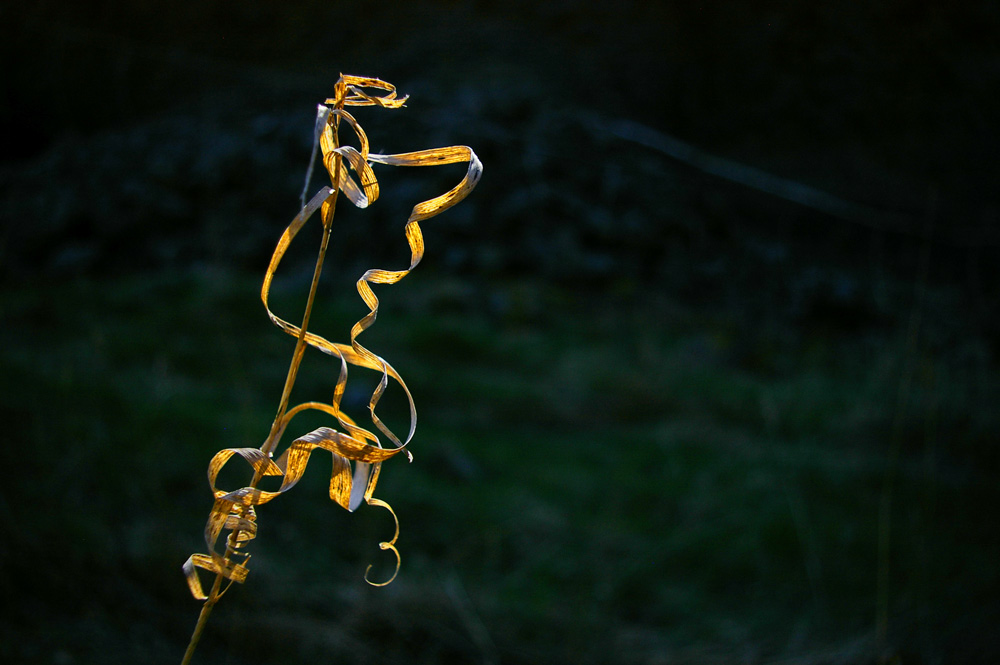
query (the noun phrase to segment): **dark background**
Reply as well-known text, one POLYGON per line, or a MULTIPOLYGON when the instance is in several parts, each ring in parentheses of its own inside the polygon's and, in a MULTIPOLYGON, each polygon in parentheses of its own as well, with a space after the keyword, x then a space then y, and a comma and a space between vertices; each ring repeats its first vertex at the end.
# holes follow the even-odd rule
MULTIPOLYGON (((329 96, 340 72, 381 77, 412 97, 404 110, 357 110, 376 152, 396 152, 452 144, 470 144, 485 164, 484 179, 466 202, 424 225, 428 258, 405 282, 378 291, 385 309, 366 339, 408 379, 421 414, 412 463, 387 462, 378 492, 400 515, 403 564, 398 581, 381 590, 363 584, 364 566, 391 571, 376 545, 392 526, 379 510, 346 514, 325 498, 326 460, 314 460, 301 487, 262 508, 249 579, 219 603, 195 662, 759 663, 993 662, 999 657, 997 361, 1000 348, 997 122, 1000 112, 1000 13, 992 3, 612 3, 588 10, 573 2, 150 2, 8 3, 0 11, 3 74, 0 101, 0 370, 8 470, 0 494, 0 657, 18 663, 179 662, 198 613, 179 566, 196 550, 211 501, 203 473, 218 448, 260 445, 274 413, 293 343, 270 325, 258 300, 259 283, 274 243, 299 206, 316 104, 329 96)), ((367 211, 341 209, 312 328, 340 342, 365 311, 352 286, 362 269, 406 267, 402 227, 411 205, 456 183, 460 167, 397 173, 382 167, 382 198, 367 211)), ((317 233, 299 238, 276 283, 275 308, 293 320, 303 304, 317 233)), ((328 400, 336 369, 309 354, 295 397, 328 400)), ((359 373, 348 403, 361 417, 372 379, 359 373)), ((398 394, 383 404, 389 424, 400 423, 398 394)))

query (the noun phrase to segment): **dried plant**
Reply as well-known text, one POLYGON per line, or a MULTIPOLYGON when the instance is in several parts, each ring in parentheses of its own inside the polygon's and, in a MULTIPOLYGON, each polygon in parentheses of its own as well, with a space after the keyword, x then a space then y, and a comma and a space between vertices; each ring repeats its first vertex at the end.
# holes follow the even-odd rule
MULTIPOLYGON (((304 190, 302 206, 277 243, 264 278, 261 297, 270 320, 297 340, 273 424, 261 448, 229 448, 219 451, 209 463, 208 480, 215 499, 204 532, 209 554, 193 554, 183 566, 193 597, 205 601, 182 663, 189 663, 212 608, 235 581, 242 583, 248 575, 249 544, 257 534, 256 508, 292 488, 302 476, 312 453, 319 449, 330 452, 334 463, 328 491, 332 500, 352 512, 363 502, 389 510, 395 522, 395 534, 379 548, 394 553, 397 567, 388 581, 370 582, 367 568, 364 579, 377 587, 390 583, 399 571, 400 557, 396 544, 399 533, 399 521, 388 503, 373 497, 382 462, 407 450, 416 427, 416 412, 412 397, 399 373, 382 358, 358 343, 359 335, 374 324, 380 304, 370 285, 400 282, 420 261, 425 250, 419 223, 462 201, 472 190, 481 176, 482 166, 472 149, 461 145, 390 155, 370 154, 367 135, 345 106, 374 106, 390 109, 402 107, 407 97, 398 98, 394 86, 378 79, 342 75, 335 87, 335 94, 318 107, 313 161, 318 147, 332 184, 321 189, 306 203, 304 190), (332 233, 337 198, 343 193, 353 205, 364 209, 379 197, 379 186, 371 165, 430 166, 468 162, 466 176, 448 192, 414 206, 404 229, 411 252, 410 266, 404 270, 368 269, 357 282, 357 289, 370 312, 351 327, 349 344, 334 343, 308 329, 323 264, 332 233), (318 209, 324 229, 301 324, 297 326, 277 316, 268 304, 272 280, 293 239, 318 209), (331 402, 309 401, 289 408, 289 399, 307 347, 311 346, 338 361, 341 366, 331 402), (382 373, 368 404, 370 420, 391 445, 385 447, 377 434, 358 425, 340 406, 347 386, 349 364, 382 373), (376 408, 391 378, 403 389, 409 403, 409 432, 402 440, 376 415, 376 408), (321 427, 296 438, 278 457, 274 456, 289 423, 306 409, 327 413, 335 427, 321 427), (219 489, 216 478, 232 458, 240 457, 252 467, 252 479, 248 485, 234 490, 219 489), (358 147, 341 144, 339 129, 346 122, 358 140, 358 147), (264 491, 257 486, 266 475, 282 478, 278 491, 264 491), (215 576, 206 593, 200 579, 199 568, 215 576), (228 532, 223 544, 219 542, 223 532, 228 532)), ((307 190, 313 164, 306 179, 307 190)))

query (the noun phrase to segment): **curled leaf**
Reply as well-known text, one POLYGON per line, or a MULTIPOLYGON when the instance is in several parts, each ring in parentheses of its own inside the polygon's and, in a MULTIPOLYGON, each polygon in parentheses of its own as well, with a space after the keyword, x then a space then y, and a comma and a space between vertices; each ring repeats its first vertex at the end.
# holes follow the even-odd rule
POLYGON ((364 579, 373 586, 385 586, 391 583, 397 577, 401 564, 401 559, 400 554, 395 545, 399 535, 399 523, 398 518, 389 504, 381 500, 373 498, 369 495, 365 497, 369 505, 386 508, 393 517, 395 526, 395 532, 391 540, 379 543, 380 549, 384 551, 388 550, 394 553, 396 560, 396 567, 391 577, 386 581, 377 583, 370 580, 368 576, 372 567, 371 563, 366 569, 364 579))
POLYGON ((470 147, 454 146, 396 154, 371 154, 368 136, 356 118, 344 108, 352 106, 392 109, 403 107, 408 97, 399 97, 393 84, 373 78, 342 75, 335 85, 334 94, 317 109, 315 143, 299 211, 281 234, 266 270, 260 292, 267 316, 277 327, 297 340, 275 418, 261 448, 222 448, 209 462, 208 479, 214 502, 204 530, 208 554, 192 554, 183 566, 192 595, 206 602, 184 661, 188 662, 210 608, 233 582, 245 582, 250 555, 246 549, 258 534, 255 506, 266 504, 297 485, 315 451, 329 452, 332 462, 329 494, 332 501, 352 512, 363 503, 388 510, 396 525, 393 537, 378 546, 393 553, 397 563, 391 578, 381 583, 369 579, 370 565, 364 578, 376 587, 389 584, 399 572, 401 557, 396 545, 399 535, 399 520, 389 504, 373 496, 383 463, 402 452, 410 457, 408 446, 414 436, 417 417, 413 398, 401 376, 391 365, 357 340, 376 320, 380 304, 371 284, 396 284, 420 263, 425 249, 420 223, 459 203, 473 190, 482 175, 482 165, 470 147), (364 209, 377 201, 381 193, 373 165, 419 167, 468 163, 466 173, 454 187, 440 195, 414 205, 403 230, 412 256, 406 269, 369 269, 357 280, 357 291, 370 311, 350 328, 349 343, 337 343, 308 329, 325 255, 333 232, 333 218, 340 193, 355 206, 364 209), (324 230, 301 323, 294 324, 273 312, 269 300, 273 280, 292 242, 307 222, 318 213, 324 230), (306 348, 315 348, 339 364, 331 402, 309 401, 292 406, 289 401, 306 348), (374 429, 363 427, 341 409, 351 367, 373 370, 382 376, 369 398, 367 415, 374 429), (402 439, 377 415, 377 407, 391 380, 406 396, 409 408, 409 429, 402 439), (293 440, 276 459, 275 453, 287 429, 297 415, 310 409, 330 416, 332 427, 319 427, 293 440), (220 472, 236 457, 246 462, 251 477, 247 485, 231 489, 217 487, 220 472), (306 200, 317 150, 331 182, 306 200), (264 490, 257 486, 264 477, 281 477, 278 490, 264 490), (199 569, 215 575, 214 582, 207 593, 199 577, 199 569), (349 126, 356 145, 342 144, 340 126, 349 126))

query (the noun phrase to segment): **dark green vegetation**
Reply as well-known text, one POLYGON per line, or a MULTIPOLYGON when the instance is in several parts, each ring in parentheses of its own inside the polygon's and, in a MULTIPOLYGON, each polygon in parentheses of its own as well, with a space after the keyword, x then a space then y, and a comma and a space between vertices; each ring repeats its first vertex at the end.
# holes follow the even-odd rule
MULTIPOLYGON (((997 537, 982 520, 997 500, 991 460, 997 422, 988 402, 997 385, 973 363, 908 349, 897 334, 814 339, 774 351, 752 342, 726 314, 702 314, 658 299, 646 304, 603 296, 591 301, 544 285, 500 282, 473 288, 434 275, 414 276, 371 333, 408 375, 423 415, 413 464, 387 464, 381 493, 402 517, 402 578, 385 590, 367 588, 360 576, 392 524, 370 508, 349 517, 325 498, 326 463, 318 456, 302 486, 263 509, 250 580, 219 605, 200 657, 283 663, 277 652, 294 642, 295 661, 321 657, 361 662, 502 660, 508 662, 650 661, 668 655, 700 661, 800 656, 807 662, 867 661, 875 617, 876 543, 888 448, 897 445, 891 529, 890 610, 893 645, 910 653, 964 653, 985 647, 995 603, 997 537), (499 311, 488 303, 505 300, 520 305, 499 311)), ((220 272, 91 281, 32 288, 4 298, 3 358, 5 419, 22 447, 5 493, 4 596, 17 599, 2 644, 14 661, 169 662, 180 650, 197 608, 184 587, 178 563, 201 546, 199 534, 209 500, 203 477, 207 459, 219 446, 256 445, 269 420, 291 347, 260 315, 253 278, 220 272)), ((334 368, 316 353, 301 394, 328 393, 334 368)), ((318 330, 346 328, 353 302, 338 296, 317 319, 318 330)))
MULTIPOLYGON (((218 448, 260 445, 274 413, 294 342, 266 321, 258 285, 274 242, 296 208, 308 154, 313 105, 339 72, 380 75, 414 96, 407 110, 357 113, 379 152, 468 142, 485 162, 484 180, 465 203, 426 225, 426 262, 399 285, 379 290, 384 309, 363 341, 399 368, 415 394, 420 417, 412 464, 387 462, 378 488, 400 517, 403 570, 391 587, 370 589, 361 578, 369 562, 377 579, 393 562, 376 548, 393 527, 383 511, 343 512, 325 497, 329 462, 317 455, 299 488, 261 508, 250 577, 216 607, 195 661, 206 663, 663 663, 870 663, 896 655, 902 663, 989 662, 999 659, 1000 575, 997 268, 995 128, 995 14, 872 3, 847 15, 830 10, 632 9, 600 16, 507 2, 509 15, 463 5, 379 12, 386 29, 351 29, 351 5, 334 16, 314 2, 285 3, 282 15, 208 2, 165 13, 138 3, 122 12, 7 8, 24 28, 3 47, 35 46, 36 58, 11 68, 4 120, 23 140, 2 166, 0 275, 0 396, 9 466, 0 493, 0 661, 16 663, 178 663, 198 613, 179 566, 195 550, 210 506, 205 465, 218 448), (712 177, 613 134, 614 113, 898 217, 855 221, 833 218, 712 177), (424 45, 412 30, 437 24, 424 45)), ((403 267, 408 257, 400 226, 413 202, 451 185, 461 174, 379 171, 384 197, 368 212, 342 209, 313 324, 339 342, 365 311, 352 284, 365 267, 403 267)), ((275 310, 293 320, 304 296, 316 237, 306 232, 284 264, 274 291, 275 310)), ((329 398, 337 367, 312 353, 293 399, 329 398)), ((373 376, 355 370, 345 405, 360 417, 373 376)), ((405 416, 391 391, 381 411, 393 425, 405 416)))

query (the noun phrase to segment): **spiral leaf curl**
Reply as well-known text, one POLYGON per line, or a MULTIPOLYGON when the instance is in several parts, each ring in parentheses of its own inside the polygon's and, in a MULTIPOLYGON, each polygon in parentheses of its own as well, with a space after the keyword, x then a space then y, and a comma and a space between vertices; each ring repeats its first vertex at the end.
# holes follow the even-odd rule
MULTIPOLYGON (((481 178, 482 164, 470 147, 455 146, 388 155, 371 154, 367 134, 344 106, 375 106, 389 109, 402 108, 408 97, 398 97, 394 86, 380 79, 342 75, 335 85, 335 94, 318 107, 316 145, 322 152, 322 163, 332 183, 322 188, 303 206, 279 238, 264 277, 260 296, 269 319, 280 329, 297 339, 277 412, 269 433, 260 448, 223 448, 211 459, 207 476, 214 500, 204 532, 209 554, 192 554, 183 567, 192 596, 205 602, 183 662, 189 662, 211 609, 233 582, 244 583, 249 571, 247 545, 257 536, 256 506, 263 505, 290 489, 300 480, 314 451, 321 449, 331 453, 333 464, 329 488, 330 499, 352 512, 363 503, 388 510, 396 524, 393 539, 379 543, 380 549, 394 553, 397 568, 385 582, 371 582, 367 566, 364 580, 377 587, 393 582, 402 562, 396 544, 399 534, 399 520, 389 504, 373 496, 383 462, 404 451, 411 460, 408 448, 416 429, 416 411, 412 395, 398 372, 381 357, 359 343, 358 337, 375 323, 380 304, 370 284, 395 284, 417 267, 425 252, 420 223, 462 201, 481 178), (403 270, 368 269, 357 282, 357 291, 370 311, 351 327, 349 344, 335 343, 307 329, 330 237, 337 199, 341 193, 354 205, 363 209, 376 202, 381 192, 372 164, 399 166, 433 166, 467 162, 467 172, 460 182, 447 192, 414 206, 404 228, 411 255, 409 266, 403 270), (301 324, 296 325, 276 315, 269 305, 269 297, 274 275, 296 235, 318 210, 324 230, 301 324), (289 397, 307 346, 314 348, 339 362, 339 372, 331 402, 305 402, 289 408, 289 397), (369 420, 392 446, 384 447, 377 433, 360 426, 341 409, 351 365, 382 374, 368 402, 369 420), (403 390, 409 405, 409 430, 402 440, 379 417, 375 410, 391 379, 403 390), (317 410, 330 416, 339 428, 321 427, 295 439, 276 459, 274 453, 293 417, 306 410, 317 410), (250 484, 230 491, 216 487, 219 473, 235 456, 243 459, 254 472, 250 484), (340 123, 350 126, 359 147, 340 144, 340 123), (256 486, 265 477, 282 477, 278 491, 265 491, 256 486), (199 569, 215 575, 214 583, 207 592, 200 581, 199 569), (226 530, 229 534, 222 548, 218 541, 226 530)), ((306 181, 307 191, 312 169, 311 163, 306 181)))

